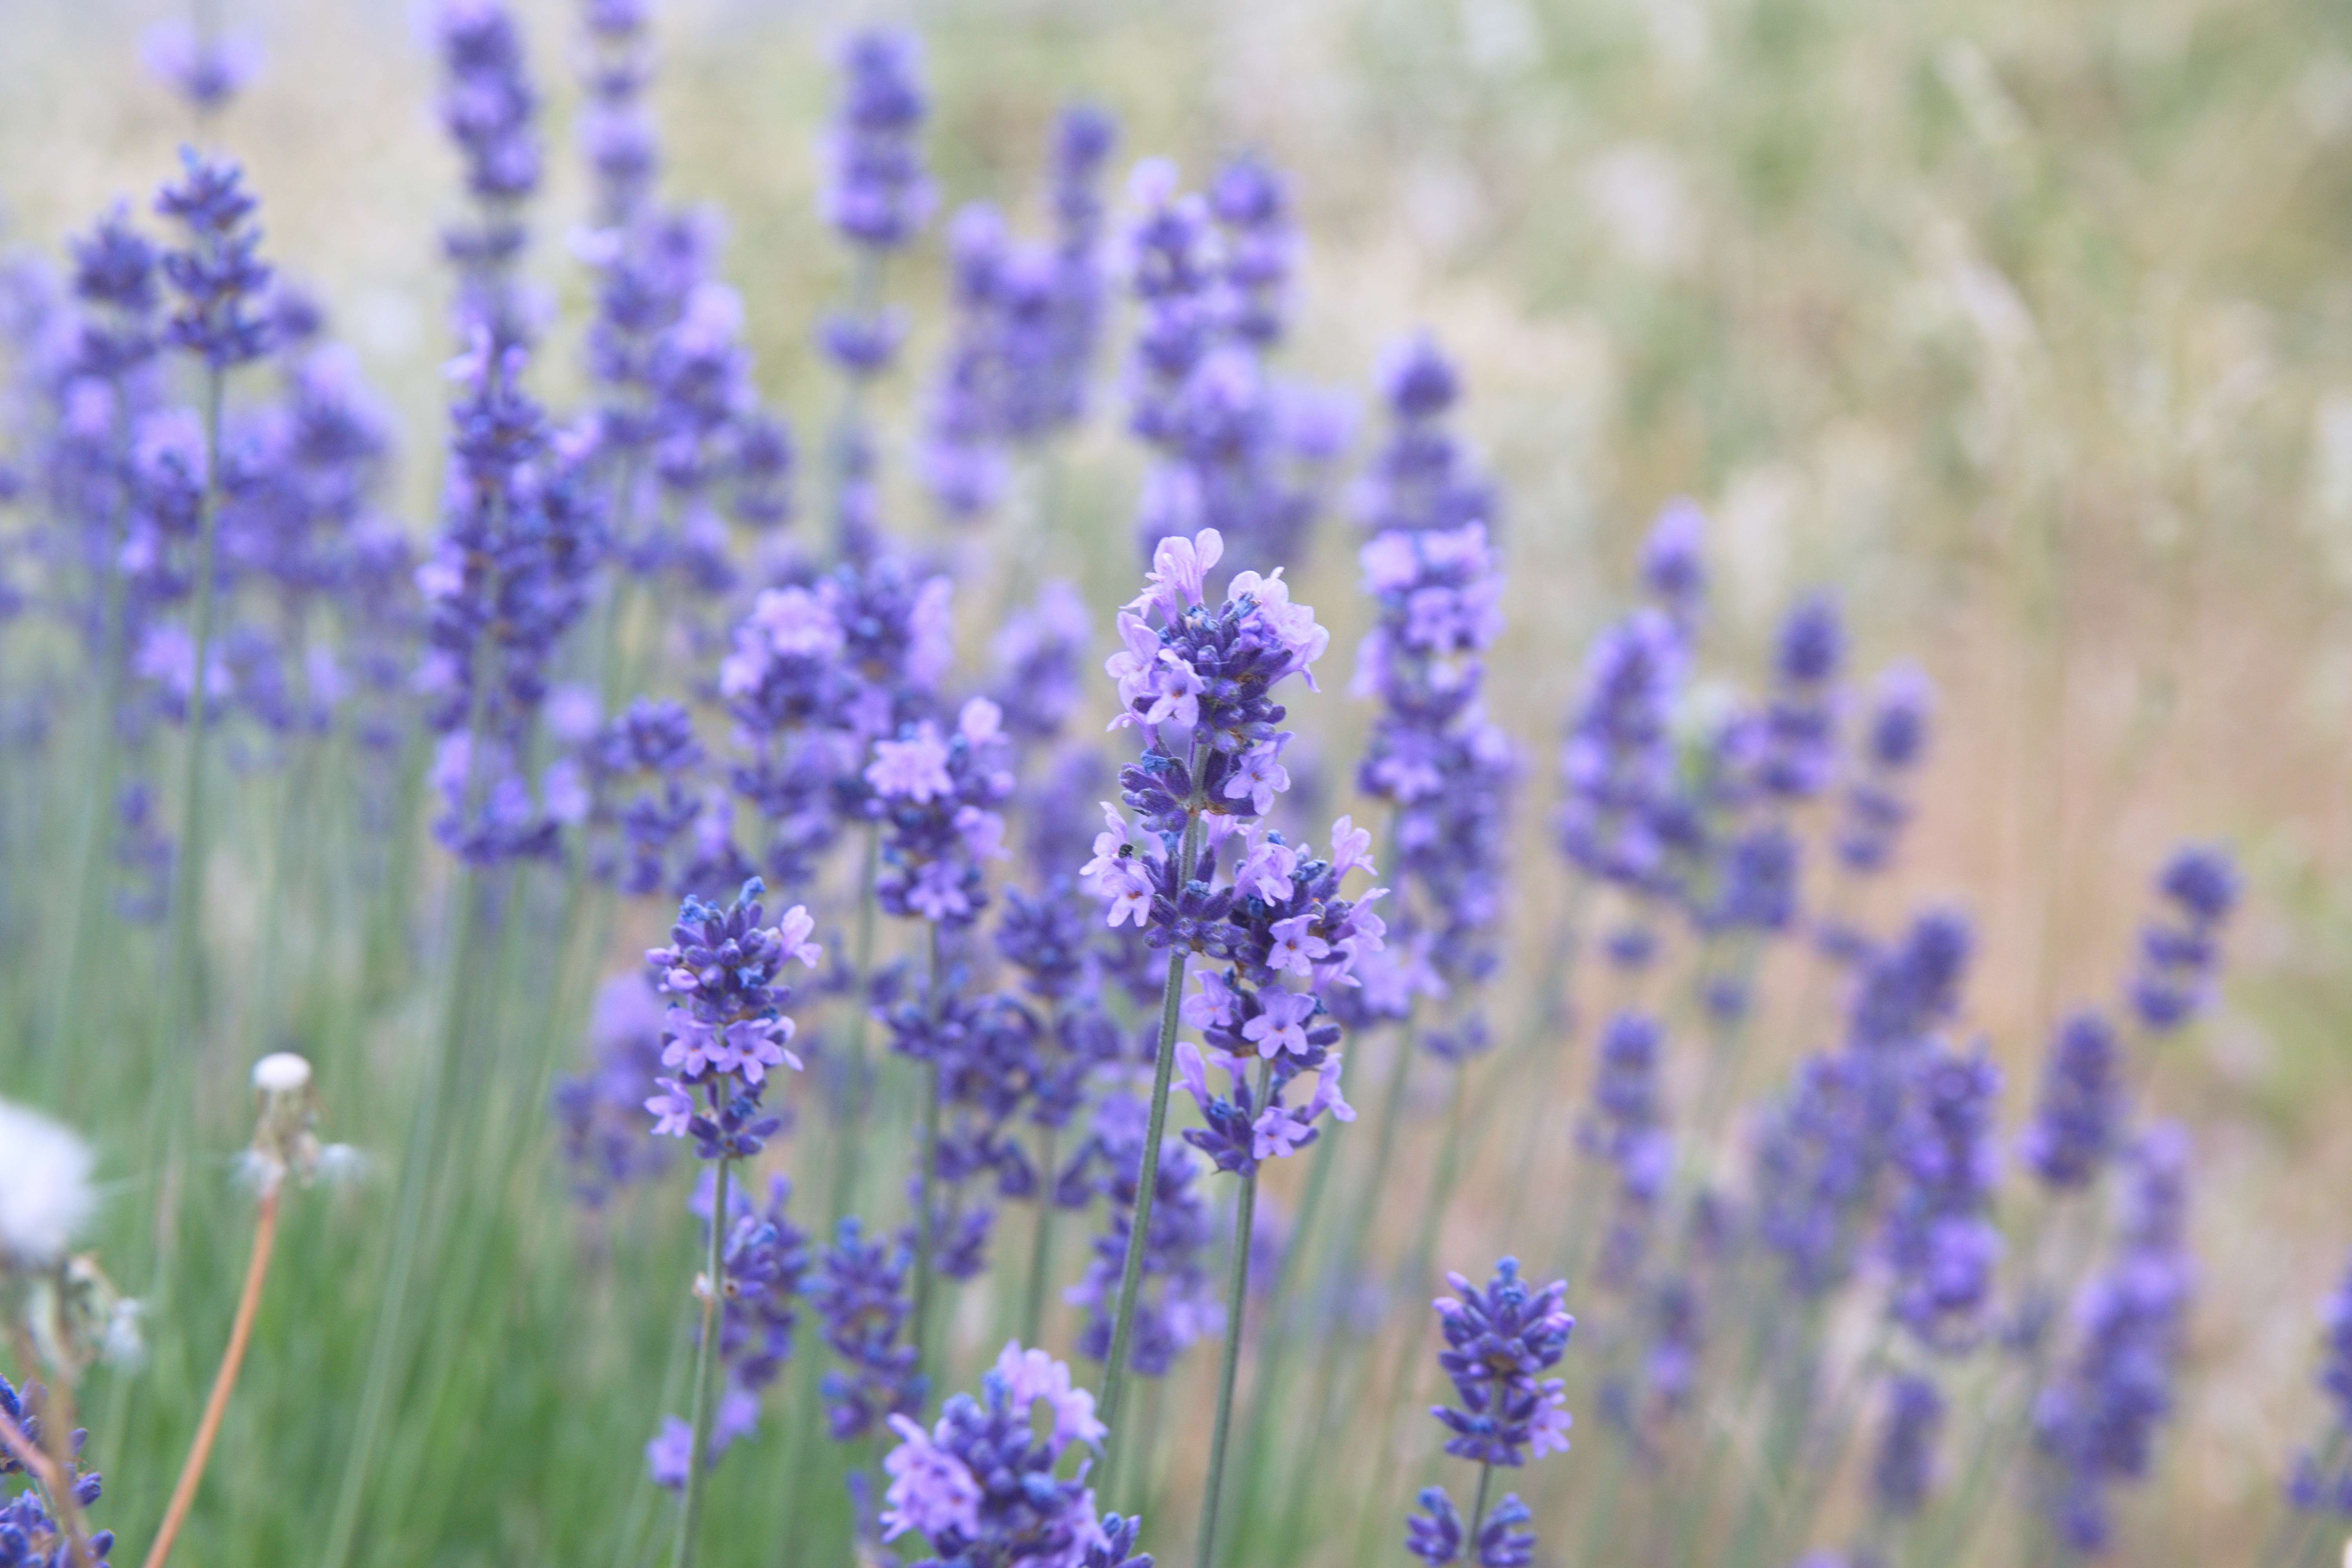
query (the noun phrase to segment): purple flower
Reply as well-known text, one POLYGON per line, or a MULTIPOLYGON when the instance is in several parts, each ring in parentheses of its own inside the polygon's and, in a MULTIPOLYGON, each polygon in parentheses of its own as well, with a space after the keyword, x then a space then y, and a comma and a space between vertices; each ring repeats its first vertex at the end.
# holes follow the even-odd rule
POLYGON ((647 1102, 661 1129, 674 1136, 693 1135, 702 1159, 740 1158, 756 1153, 781 1121, 761 1109, 766 1067, 802 1065, 787 1047, 795 1026, 781 1011, 792 992, 777 979, 787 958, 815 969, 822 951, 809 937, 814 923, 801 905, 787 910, 776 927, 761 928, 763 887, 756 878, 746 882, 734 903, 723 910, 688 895, 681 906, 669 947, 649 950, 646 959, 656 990, 676 999, 664 1018, 662 1062, 676 1072, 661 1095, 647 1102), (680 1125, 677 1100, 701 1095, 699 1107, 680 1125))
POLYGON ((476 210, 468 220, 445 232, 444 250, 459 269, 461 283, 457 317, 462 335, 484 328, 499 347, 530 340, 529 314, 511 276, 527 237, 517 210, 538 189, 543 159, 534 123, 539 99, 527 73, 520 31, 500 0, 441 0, 435 19, 445 76, 440 108, 443 126, 458 149, 476 210))
POLYGON ((202 115, 225 108, 259 72, 263 52, 252 38, 238 35, 205 36, 186 19, 168 18, 148 26, 139 36, 141 62, 149 74, 178 93, 202 115))
POLYGON ((1640 896, 1666 891, 1666 839, 1663 823, 1676 790, 1676 758, 1670 721, 1681 692, 1688 658, 1685 637, 1664 613, 1644 609, 1601 634, 1587 659, 1580 696, 1559 758, 1563 794, 1556 821, 1562 851, 1577 869, 1640 896))
POLYGON ((2085 1188, 2095 1181, 2121 1141, 2127 1108, 2116 1037, 2104 1015, 2086 1009, 2065 1021, 2053 1039, 2044 1066, 2034 1121, 2026 1130, 2020 1147, 2023 1160, 2045 1185, 2061 1191, 2085 1188))
MULTIPOLYGON (((84 1558, 52 1510, 54 1501, 42 1487, 29 1485, 17 1497, 0 1504, 0 1550, 10 1568, 72 1568, 72 1564, 87 1561, 103 1568, 115 1542, 112 1531, 100 1530, 87 1536, 88 1558, 84 1558)), ((85 1468, 82 1458, 88 1433, 77 1428, 60 1444, 47 1445, 68 1483, 74 1504, 85 1511, 100 1499, 102 1479, 97 1471, 85 1468)), ((0 1410, 28 1439, 40 1444, 47 1393, 38 1384, 27 1383, 21 1391, 0 1377, 0 1410)), ((26 1467, 5 1449, 0 1447, 0 1477, 24 1473, 26 1467)))
POLYGON ((679 1091, 674 1080, 657 1076, 661 1052, 661 1008, 641 976, 614 975, 599 990, 588 1036, 593 1058, 586 1072, 559 1079, 551 1096, 575 1195, 591 1207, 601 1207, 614 1191, 661 1171, 667 1164, 667 1149, 646 1136, 640 1108, 654 1111, 657 1133, 681 1134, 695 1110, 691 1098, 679 1091), (649 1080, 660 1089, 652 1101, 646 1100, 643 1089, 649 1080))
POLYGON ((2158 1035, 2180 1027, 2205 1010, 2220 964, 2219 936, 2238 899, 2238 879, 2227 855, 2217 849, 2190 846, 2178 851, 2158 878, 2158 889, 2162 904, 2142 934, 2139 967, 2129 986, 2130 1004, 2144 1027, 2158 1035))
POLYGON ((825 172, 822 203, 825 218, 853 245, 884 253, 908 244, 929 218, 935 201, 935 190, 923 165, 919 138, 929 108, 920 77, 920 44, 911 33, 867 27, 851 35, 841 49, 842 95, 825 145, 825 172))
POLYGON ((1903 1373, 1893 1380, 1872 1473, 1873 1492, 1879 1510, 1889 1518, 1903 1519, 1917 1514, 1933 1489, 1935 1450, 1944 1424, 1946 1405, 1937 1385, 1930 1378, 1903 1373))
POLYGON ((913 1255, 903 1237, 888 1246, 866 1240, 861 1222, 853 1215, 841 1220, 834 1245, 820 1251, 805 1291, 822 1322, 824 1340, 843 1364, 822 1380, 831 1436, 838 1443, 870 1437, 888 1419, 919 1410, 927 1383, 918 1369, 918 1351, 905 1340, 911 1309, 907 1291, 913 1255))
POLYGON ((2179 1128, 2165 1124, 2144 1133, 2126 1156, 2121 1233, 2116 1255, 2077 1295, 2074 1306, 2074 1342, 2057 1373, 2036 1397, 2033 1411, 2040 1506, 2061 1541, 2086 1555, 2105 1550, 2113 1533, 2111 1489, 2147 1475, 2158 1430, 2172 1409, 2171 1380, 2181 1346, 2191 1282, 2190 1266, 2183 1249, 2187 1139, 2179 1128))
POLYGON ((1525 1568, 1534 1562, 1535 1534, 1520 1528, 1533 1517, 1515 1493, 1507 1495, 1489 1510, 1475 1533, 1471 1557, 1464 1559, 1464 1528, 1451 1500, 1442 1488, 1423 1489, 1419 1498, 1422 1511, 1408 1518, 1407 1551, 1433 1565, 1467 1562, 1478 1568, 1525 1568))
POLYGON ((590 43, 590 58, 583 73, 588 105, 580 121, 579 142, 594 176, 599 222, 608 226, 624 226, 637 215, 652 187, 659 162, 656 134, 643 99, 653 74, 646 32, 646 5, 640 0, 586 0, 583 11, 590 43))
POLYGON ((1898 1184, 1885 1223, 1885 1248, 1895 1273, 1892 1311, 1927 1348, 1948 1352, 1971 1347, 1991 1293, 1993 1269, 2001 1251, 2000 1235, 1989 1217, 1996 1172, 1992 1129, 2001 1075, 1980 1053, 1968 1058, 1939 1048, 1917 1070, 1895 1138, 1894 1161, 1898 1184))
POLYGON ((1493 526, 1497 501, 1491 486, 1478 476, 1466 450, 1445 425, 1462 393, 1459 375, 1431 337, 1423 333, 1392 346, 1384 353, 1375 378, 1391 421, 1389 437, 1374 455, 1355 502, 1357 516, 1369 535, 1454 531, 1475 522, 1493 526))
POLYGON ((1901 788, 1926 750, 1932 714, 1933 689, 1924 675, 1907 666, 1886 672, 1878 681, 1864 724, 1862 766, 1845 784, 1837 847, 1840 858, 1848 868, 1860 874, 1880 870, 1887 864, 1911 810, 1901 788))
POLYGON ((261 232, 247 221, 258 203, 244 189, 242 168, 227 160, 209 160, 189 148, 182 149, 183 183, 164 187, 157 198, 156 211, 184 226, 189 236, 187 247, 163 254, 162 269, 178 300, 166 329, 166 340, 218 372, 259 358, 268 348, 268 323, 252 312, 270 278, 270 268, 256 258, 261 232))
POLYGON ((2329 1299, 2324 1311, 2325 1353, 2316 1383, 2335 1405, 2336 1426, 2347 1432, 2352 1432, 2352 1264, 2348 1264, 2343 1283, 2329 1299))
POLYGON ((1762 750, 1755 777, 1767 795, 1782 799, 1807 799, 1825 789, 1834 770, 1837 725, 1834 685, 1844 663, 1845 639, 1842 617, 1834 599, 1817 594, 1801 600, 1784 621, 1776 652, 1774 692, 1764 714, 1762 750))
POLYGON ((1359 788, 1394 805, 1403 902, 1397 923, 1406 940, 1429 930, 1433 967, 1447 987, 1477 983, 1496 963, 1493 934, 1505 903, 1502 873, 1508 811, 1519 768, 1514 748, 1482 710, 1483 655, 1500 630, 1501 573, 1483 524, 1473 521, 1454 531, 1383 531, 1360 551, 1364 586, 1380 605, 1381 620, 1360 647, 1355 689, 1379 697, 1382 706, 1358 771, 1359 788))
POLYGON ((929 1433, 901 1415, 890 1422, 903 1441, 883 1461, 891 1479, 882 1521, 886 1541, 912 1531, 928 1539, 934 1553, 925 1563, 1080 1563, 1090 1551, 1108 1544, 1083 1475, 1066 1480, 1055 1476, 1056 1462, 1072 1442, 1094 1443, 1103 1430, 1091 1417, 1091 1396, 1071 1388, 1067 1367, 1013 1343, 982 1380, 980 1399, 960 1394, 949 1400, 929 1433), (1053 1429, 1041 1439, 1033 1429, 1033 1406, 1042 1400, 1053 1411, 1053 1429))
POLYGON ((1458 1273, 1446 1276, 1458 1296, 1434 1302, 1446 1346, 1437 1359, 1454 1384, 1461 1407, 1436 1405, 1432 1412, 1454 1435, 1445 1445, 1447 1453, 1485 1465, 1522 1466, 1530 1447, 1538 1458, 1552 1449, 1567 1450, 1570 1418, 1562 1405, 1561 1379, 1539 1379, 1537 1374, 1559 1363, 1575 1323, 1560 1307, 1567 1289, 1564 1280, 1533 1290, 1519 1277, 1517 1259, 1506 1257, 1497 1266, 1497 1274, 1482 1291, 1458 1273))

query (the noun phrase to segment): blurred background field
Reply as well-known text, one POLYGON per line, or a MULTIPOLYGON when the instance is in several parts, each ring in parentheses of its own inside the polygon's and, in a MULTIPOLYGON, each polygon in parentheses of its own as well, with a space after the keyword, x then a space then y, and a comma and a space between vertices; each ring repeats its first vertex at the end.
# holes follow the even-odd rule
MULTIPOLYGON (((998 0, 876 7, 673 0, 656 14, 668 194, 723 205, 761 385, 813 436, 834 395, 804 334, 848 276, 813 205, 830 48, 850 22, 882 15, 924 32, 938 105, 929 142, 946 198, 1033 202, 1036 151, 1058 101, 1089 97, 1122 117, 1122 156, 1164 150, 1196 177, 1223 153, 1257 150, 1290 174, 1310 246, 1286 369, 1363 392, 1381 346, 1425 326, 1457 357, 1469 390, 1465 425, 1501 484, 1510 626, 1492 661, 1492 707, 1530 758, 1502 1032, 1536 1026, 1535 984, 1566 884, 1543 827, 1556 742, 1589 637, 1629 595, 1634 547, 1661 502, 1688 493, 1707 510, 1721 591, 1708 658, 1752 673, 1791 594, 1819 584, 1842 596, 1864 666, 1915 658, 1942 693, 1916 837, 1874 913, 1947 899, 1978 919, 1983 948, 1965 1017, 2008 1070, 2014 1114, 2057 1013, 2114 991, 2158 865, 2183 837, 2230 844, 2248 875, 2221 1007, 2152 1068, 2150 1101, 2195 1131, 2200 1289, 2181 1407, 2155 1483, 2130 1505, 2126 1562, 2249 1561, 2287 1455, 2320 1415, 2307 1379, 2315 1315, 2352 1232, 2352 12, 2325 1, 1242 0, 1159 5, 998 0)), ((674 1300, 616 1306, 637 1270, 682 1280, 690 1240, 667 1190, 601 1239, 573 1224, 538 1103, 520 1090, 475 1112, 513 1163, 479 1199, 509 1211, 470 1308, 503 1324, 444 1389, 425 1384, 388 1460, 433 1500, 418 1515, 370 1522, 362 1561, 626 1562, 651 1501, 636 1457, 678 1339, 674 1300)), ((404 512, 425 529, 437 484, 445 283, 433 236, 456 205, 423 22, 388 0, 227 0, 267 64, 219 132, 263 195, 268 254, 318 291, 399 414, 404 512)), ((358 1360, 388 1189, 378 1182, 299 1206, 257 1354, 187 1543, 193 1561, 296 1562, 314 1552, 341 1458, 340 1378, 358 1360)), ((116 0, 10 0, 0 11, 0 246, 53 252, 108 199, 144 199, 189 128, 131 45, 153 9, 116 0)), ((257 981, 227 973, 200 1102, 198 1148, 238 1146, 245 1059, 289 1040, 320 1056, 332 1132, 390 1157, 420 997, 342 998, 331 899, 289 949, 284 1038, 235 1038, 257 981)), ((222 1157, 184 1177, 211 1189, 177 1237, 186 1318, 156 1321, 146 1392, 117 1398, 108 1507, 122 1521, 152 1516, 225 1322, 243 1240, 222 1157)), ((142 1004, 110 995, 58 1071, 0 1047, 0 1066, 93 1135, 113 1190, 104 1237, 128 1254, 162 1170, 104 1037, 142 1004)), ((1139 466, 1097 421, 1052 537, 966 562, 979 584, 1045 570, 1077 576, 1100 619, 1132 590, 1131 499, 1139 466)), ((1500 1251, 1544 1252, 1503 1217, 1554 1211, 1570 1162, 1566 1112, 1533 1168, 1517 1167, 1515 1127, 1484 1140, 1447 1218, 1439 1261, 1476 1275, 1500 1251)), ((551 189, 529 268, 575 311, 586 284, 561 241, 585 201, 567 138, 577 24, 560 0, 520 8, 551 111, 551 189)), ((781 1428, 719 1477, 709 1562, 768 1562, 787 1525, 760 1479, 786 1463, 781 1428)), ((253 855, 275 796, 255 784, 222 839, 209 949, 224 967, 264 919, 253 855)), ((1361 629, 1349 541, 1331 523, 1298 578, 1345 655, 1361 629)), ((1318 1483, 1314 1562, 1349 1563, 1358 1505, 1401 1514, 1405 1497, 1357 1498, 1336 1472, 1318 1483)), ((10 890, 13 1017, 35 1016, 41 934, 23 888, 10 890)), ((584 993, 509 1011, 567 1066, 589 1003, 584 993)), ((1315 720, 1339 794, 1364 717, 1339 680, 1315 720)), ((1606 1437, 1591 1421, 1553 1499, 1570 1542, 1606 1437)), ((893 287, 927 310, 942 289, 936 235, 893 287)), ((665 924, 651 902, 616 917, 613 969, 665 924)), ((1168 1398, 1206 1401, 1211 1360, 1196 1352, 1168 1398)), ((553 347, 537 378, 560 404, 577 357, 553 347)), ((1587 1081, 1589 1026, 1554 1080, 1565 1098, 1587 1081)), ((966 595, 965 646, 984 646, 989 596, 966 595)), ((1188 1512, 1151 1543, 1174 1560, 1188 1512)))

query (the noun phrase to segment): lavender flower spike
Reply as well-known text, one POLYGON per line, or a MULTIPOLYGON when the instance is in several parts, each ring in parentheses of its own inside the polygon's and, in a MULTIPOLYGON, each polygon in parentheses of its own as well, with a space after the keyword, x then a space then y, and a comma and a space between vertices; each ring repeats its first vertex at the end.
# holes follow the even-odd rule
POLYGON ((952 1564, 1076 1563, 1109 1542, 1083 1475, 1064 1480, 1055 1472, 1063 1453, 1074 1445, 1095 1446, 1104 1434, 1088 1393, 1073 1387, 1067 1367, 1041 1352, 1011 1342, 982 1379, 981 1397, 956 1394, 929 1432, 901 1414, 889 1421, 902 1441, 883 1461, 891 1479, 882 1514, 885 1541, 913 1533, 928 1539, 933 1552, 917 1568, 949 1568, 952 1564), (1041 1403, 1050 1413, 1050 1429, 1041 1438, 1034 1430, 1034 1407, 1041 1403))
POLYGON ((769 1068, 802 1068, 801 1059, 789 1049, 795 1026, 782 1011, 792 992, 776 979, 787 957, 814 970, 823 952, 810 938, 815 921, 797 904, 774 927, 761 928, 763 885, 756 878, 745 883, 735 902, 724 910, 689 896, 682 904, 669 947, 650 950, 646 957, 658 992, 675 998, 664 1019, 662 1064, 675 1074, 655 1079, 659 1092, 646 1102, 658 1134, 694 1138, 699 1156, 707 1160, 741 1158, 756 1154, 780 1121, 760 1110, 769 1068))
POLYGON ((1561 1360, 1575 1322, 1561 1308, 1567 1286, 1560 1280, 1534 1291, 1520 1279, 1517 1259, 1506 1257, 1483 1291, 1457 1273, 1446 1277, 1459 1296, 1434 1301, 1446 1345, 1438 1361, 1454 1384, 1461 1406, 1433 1406, 1431 1413, 1452 1432, 1445 1451, 1480 1464, 1475 1500, 1466 1529, 1443 1489, 1427 1489, 1419 1497, 1423 1512, 1408 1521, 1407 1550, 1433 1565, 1466 1561, 1485 1568, 1524 1568, 1534 1561, 1535 1536, 1521 1528, 1532 1516, 1515 1494, 1508 1494, 1489 1512, 1486 1506, 1494 1467, 1521 1467, 1530 1447, 1536 1457, 1568 1449, 1569 1416, 1560 1379, 1537 1376, 1561 1360))

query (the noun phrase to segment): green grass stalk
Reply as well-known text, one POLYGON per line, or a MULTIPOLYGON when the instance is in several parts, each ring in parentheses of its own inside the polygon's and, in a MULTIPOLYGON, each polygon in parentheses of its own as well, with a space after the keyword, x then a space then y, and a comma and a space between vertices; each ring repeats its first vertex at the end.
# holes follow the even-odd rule
POLYGON ((724 1247, 731 1158, 722 1153, 716 1165, 699 1342, 697 1352, 691 1418, 692 1437, 671 1568, 691 1568, 697 1549, 705 1500, 709 1436, 718 1402, 719 1313, 725 1292, 724 1247))
MULTIPOLYGON (((1251 1259, 1257 1173, 1255 1168, 1243 1177, 1237 1202, 1226 1302, 1226 1325, 1209 1464, 1196 1546, 1196 1568, 1212 1568, 1216 1553, 1218 1518, 1231 1426, 1232 1408, 1247 1310, 1247 1284, 1251 1259)), ((1265 1106, 1273 1065, 1269 1058, 1259 1063, 1255 1105, 1265 1106)))
MULTIPOLYGON (((1134 1214, 1124 1264, 1100 1405, 1100 1417, 1107 1430, 1102 1446, 1108 1468, 1118 1436, 1117 1424, 1126 1377, 1126 1363, 1132 1335, 1171 1082, 1186 955, 1181 946, 1171 951, 1164 984, 1153 1081, 1134 1214)), ((1198 756, 1188 756, 1188 773, 1197 780, 1181 844, 1177 882, 1180 889, 1191 881, 1198 858, 1202 836, 1198 756)))

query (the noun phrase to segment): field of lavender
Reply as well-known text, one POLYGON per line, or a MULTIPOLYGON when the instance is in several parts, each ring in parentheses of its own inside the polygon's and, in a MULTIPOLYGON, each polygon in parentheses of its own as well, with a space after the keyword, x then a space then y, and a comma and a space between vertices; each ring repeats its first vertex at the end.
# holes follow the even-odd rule
POLYGON ((2322 2, 1930 0, 913 0, 887 5, 688 0, 16 0, 0 11, 0 1568, 141 1563, 1328 1568, 1378 1563, 1822 1568, 2352 1563, 2352 16, 2322 2))

